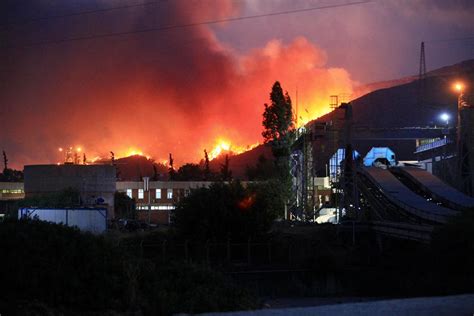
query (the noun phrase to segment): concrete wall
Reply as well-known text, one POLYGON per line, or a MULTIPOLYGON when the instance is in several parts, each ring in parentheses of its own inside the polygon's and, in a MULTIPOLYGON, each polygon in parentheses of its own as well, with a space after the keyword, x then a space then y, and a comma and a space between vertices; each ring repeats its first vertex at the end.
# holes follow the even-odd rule
POLYGON ((25 195, 27 198, 35 195, 56 192, 69 188, 77 189, 80 193, 83 206, 95 206, 98 198, 104 199, 108 212, 108 219, 114 218, 114 196, 116 189, 116 171, 114 166, 110 165, 31 165, 24 168, 24 185, 25 195))
POLYGON ((92 233, 99 234, 105 232, 107 228, 107 221, 106 223, 107 212, 105 208, 89 208, 67 209, 45 209, 23 208, 18 211, 18 219, 25 219, 27 218, 31 219, 36 218, 40 220, 54 223, 68 225, 66 226, 76 227, 83 231, 87 231, 92 233))

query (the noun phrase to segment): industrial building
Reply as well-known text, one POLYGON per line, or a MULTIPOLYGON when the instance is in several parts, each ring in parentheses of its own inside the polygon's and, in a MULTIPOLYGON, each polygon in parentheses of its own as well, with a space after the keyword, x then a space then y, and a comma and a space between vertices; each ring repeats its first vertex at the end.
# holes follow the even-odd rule
POLYGON ((328 116, 311 122, 297 131, 297 140, 293 145, 291 157, 291 169, 293 177, 293 199, 290 205, 289 219, 338 222, 344 219, 352 222, 365 223, 379 234, 427 242, 435 226, 447 223, 449 219, 464 210, 474 210, 474 101, 460 92, 458 102, 458 115, 455 127, 444 126, 436 127, 371 128, 352 125, 352 104, 343 102, 328 116), (318 197, 319 188, 314 184, 322 177, 329 177, 331 197, 329 205, 323 205, 318 197))
POLYGON ((142 181, 121 181, 116 183, 116 191, 125 193, 131 198, 135 200, 138 219, 144 221, 155 224, 169 224, 171 220, 171 212, 175 209, 175 205, 181 199, 189 194, 190 190, 203 187, 208 187, 213 183, 209 181, 148 181, 147 177, 142 181))
POLYGON ((62 165, 29 165, 24 167, 24 189, 26 198, 62 191, 71 188, 77 190, 80 195, 80 201, 77 203, 82 207, 94 207, 98 206, 107 208, 108 219, 114 219, 114 196, 116 189, 116 171, 114 166, 110 165, 88 165, 64 164, 62 165))
MULTIPOLYGON (((25 187, 27 197, 50 192, 57 192, 67 188, 75 188, 80 192, 84 207, 106 206, 109 220, 115 218, 109 213, 113 205, 113 196, 115 192, 123 192, 135 201, 138 219, 155 224, 169 224, 171 219, 171 211, 175 209, 175 205, 193 189, 211 186, 212 182, 208 181, 148 181, 146 177, 144 181, 115 181, 115 171, 111 172, 113 166, 105 166, 106 168, 96 168, 105 165, 93 165, 89 166, 79 165, 54 165, 49 166, 25 166, 25 183, 14 183, 0 182, 0 202, 23 199, 25 195, 25 187), (103 199, 102 203, 97 204, 97 199, 103 199), (94 167, 92 169, 83 167, 94 167), (46 173, 42 177, 42 172, 46 173)), ((2 209, 0 213, 6 210, 2 209)))
POLYGON ((23 199, 25 196, 24 190, 24 186, 23 182, 0 182, 0 201, 16 200, 23 199))

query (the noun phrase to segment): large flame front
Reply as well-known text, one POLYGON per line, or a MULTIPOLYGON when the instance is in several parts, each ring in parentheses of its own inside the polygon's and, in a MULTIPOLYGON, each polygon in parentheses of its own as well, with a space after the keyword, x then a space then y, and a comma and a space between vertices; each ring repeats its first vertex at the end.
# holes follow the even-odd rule
POLYGON ((240 154, 246 151, 248 151, 258 146, 259 144, 258 142, 244 147, 245 146, 240 146, 232 144, 232 142, 226 139, 220 138, 216 140, 214 148, 208 153, 209 157, 210 160, 214 159, 218 157, 223 154, 240 154))

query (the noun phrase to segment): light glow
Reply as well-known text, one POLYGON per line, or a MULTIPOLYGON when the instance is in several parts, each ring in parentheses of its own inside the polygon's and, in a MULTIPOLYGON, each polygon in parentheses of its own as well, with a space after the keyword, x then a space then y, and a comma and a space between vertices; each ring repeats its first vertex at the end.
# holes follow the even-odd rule
POLYGON ((445 121, 447 124, 449 121, 450 117, 448 113, 442 113, 440 116, 441 120, 445 121))
POLYGON ((454 84, 454 88, 457 92, 462 93, 464 90, 464 84, 460 82, 457 82, 454 84))

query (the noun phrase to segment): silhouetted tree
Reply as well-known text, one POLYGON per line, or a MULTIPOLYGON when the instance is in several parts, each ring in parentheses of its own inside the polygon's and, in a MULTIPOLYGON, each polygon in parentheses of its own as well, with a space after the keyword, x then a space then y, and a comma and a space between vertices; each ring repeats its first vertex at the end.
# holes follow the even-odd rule
POLYGON ((183 181, 200 181, 203 177, 203 173, 199 165, 197 164, 189 163, 180 167, 177 172, 175 176, 176 180, 183 181))
POLYGON ((276 158, 288 156, 293 134, 295 128, 293 120, 292 104, 289 96, 287 92, 284 94, 279 82, 277 80, 273 86, 270 95, 271 105, 265 104, 265 110, 263 114, 263 122, 264 130, 262 134, 265 143, 271 143, 273 153, 276 158))
POLYGON ((83 153, 83 163, 84 165, 87 164, 87 158, 85 153, 83 153))
POLYGON ((266 158, 262 153, 258 158, 258 160, 255 167, 247 166, 246 171, 247 178, 252 181, 253 180, 268 180, 276 177, 275 165, 273 161, 266 158))
POLYGON ((158 181, 158 175, 157 168, 155 164, 153 164, 153 174, 152 181, 158 181))
POLYGON ((246 189, 238 182, 225 183, 221 182, 215 182, 208 188, 199 188, 194 190, 186 197, 180 200, 174 214, 174 221, 178 234, 186 238, 203 241, 210 240, 224 240, 230 237, 234 240, 245 240, 267 233, 277 215, 282 212, 283 203, 278 188, 278 183, 274 184, 270 182, 250 185, 246 189))
POLYGON ((174 161, 171 152, 169 155, 169 171, 168 169, 169 176, 169 180, 173 181, 174 179, 175 181, 176 172, 173 165, 174 163, 174 161))
POLYGON ((221 170, 220 168, 221 174, 221 179, 224 181, 230 181, 232 177, 232 172, 230 169, 230 164, 229 166, 230 160, 227 153, 225 156, 225 160, 223 164, 221 164, 221 170))
POLYGON ((132 219, 136 218, 135 203, 135 201, 129 197, 126 193, 122 192, 116 192, 114 196, 114 208, 115 214, 114 214, 116 218, 125 218, 132 219))
POLYGON ((8 168, 8 160, 7 155, 5 151, 3 151, 3 156, 4 168, 2 173, 0 173, 0 181, 9 182, 19 182, 23 181, 24 176, 22 171, 12 169, 8 168))
POLYGON ((4 173, 8 168, 8 159, 5 151, 3 149, 3 153, 4 169, 4 173))
POLYGON ((265 104, 265 110, 263 114, 263 122, 264 130, 262 134, 265 143, 271 144, 272 152, 275 159, 275 166, 278 173, 278 177, 283 184, 285 189, 282 195, 289 196, 291 185, 291 178, 289 170, 289 162, 290 148, 293 140, 295 128, 293 117, 291 100, 287 92, 284 94, 280 84, 277 80, 273 86, 270 95, 271 104, 265 104))
POLYGON ((208 153, 206 149, 204 149, 204 180, 210 180, 211 170, 210 172, 209 158, 208 153))
POLYGON ((110 155, 111 159, 111 163, 116 169, 116 179, 120 179, 120 169, 116 166, 115 155, 113 151, 110 151, 111 157, 110 155))

